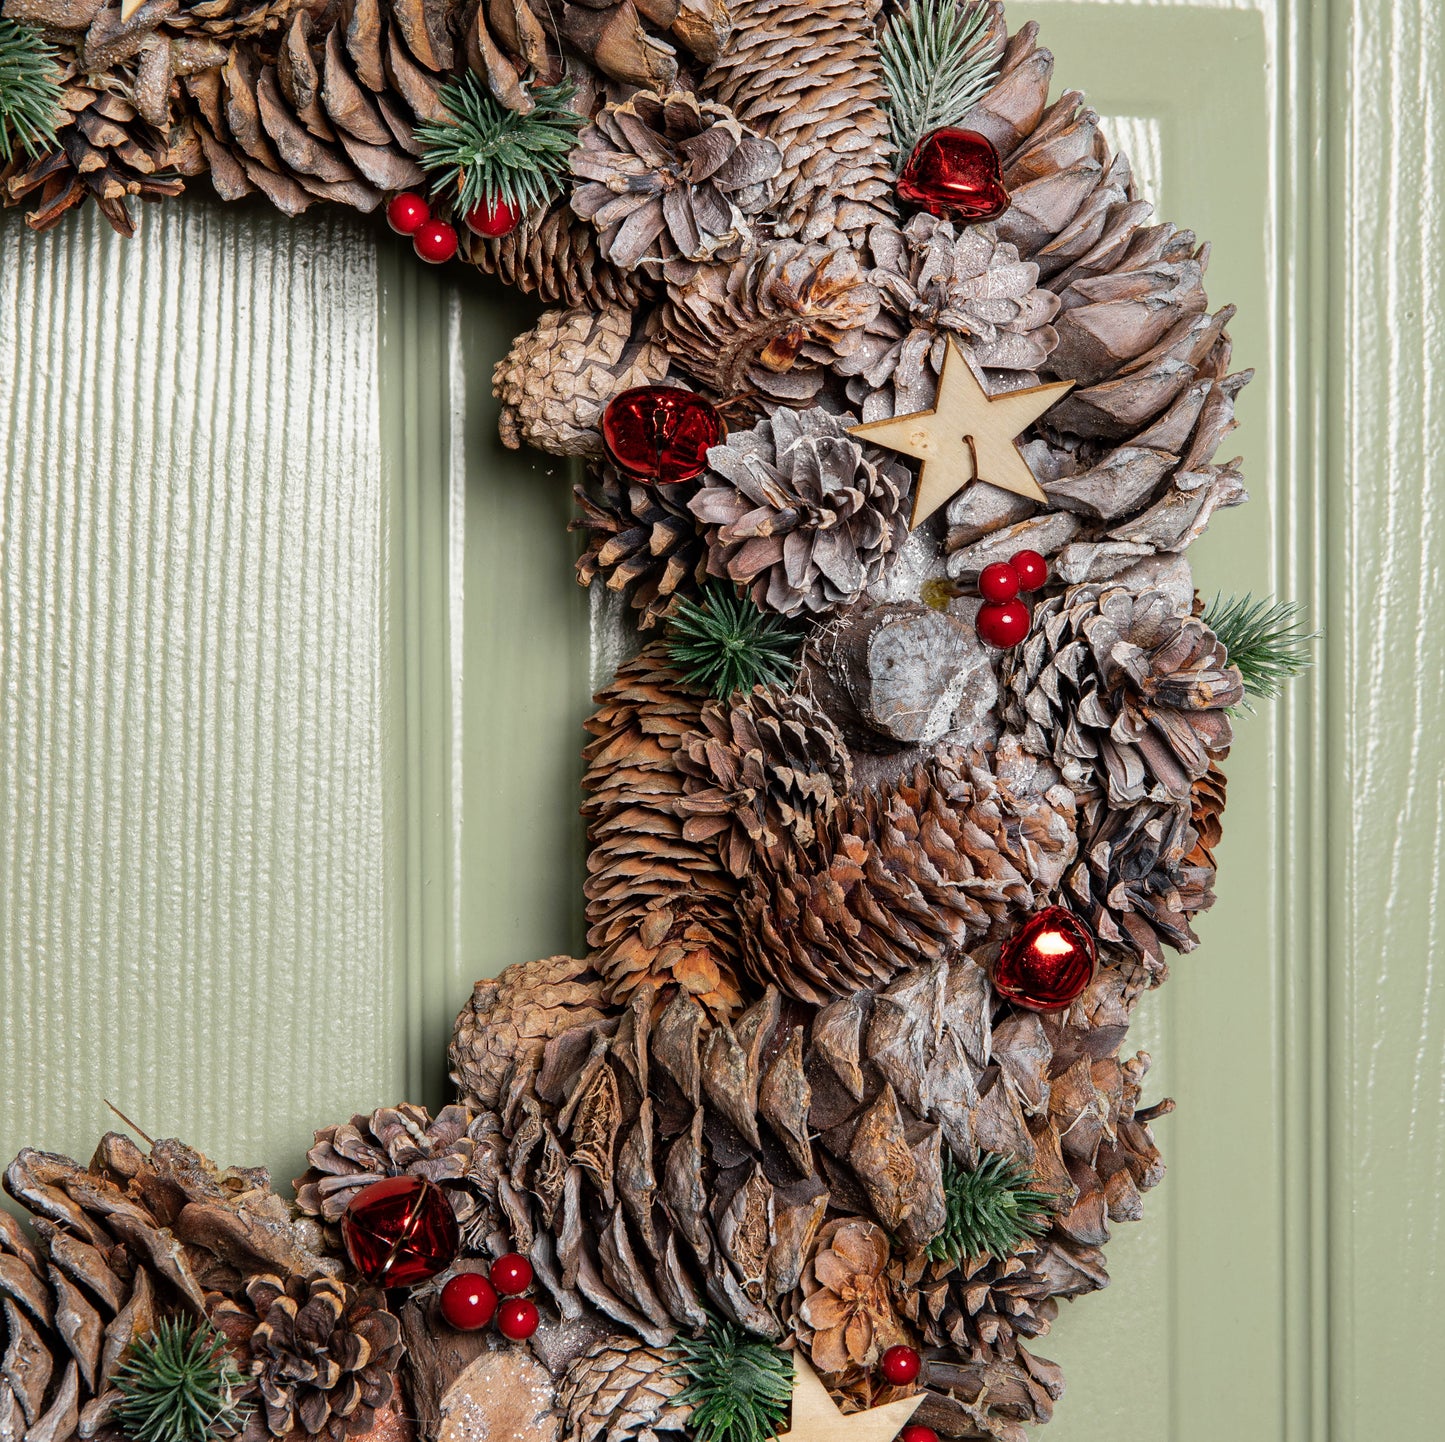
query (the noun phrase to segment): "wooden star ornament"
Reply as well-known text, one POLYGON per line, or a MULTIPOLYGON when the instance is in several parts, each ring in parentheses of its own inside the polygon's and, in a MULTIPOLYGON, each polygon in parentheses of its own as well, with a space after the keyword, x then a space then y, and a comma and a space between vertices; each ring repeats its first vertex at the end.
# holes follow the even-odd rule
POLYGON ((892 1442, 925 1399, 922 1393, 861 1412, 843 1415, 805 1357, 795 1350, 791 1426, 775 1442, 892 1442))
POLYGON ((850 434, 922 460, 910 528, 915 528, 971 481, 983 481, 1042 503, 1047 499, 1017 445, 1016 437, 1062 398, 1073 386, 1073 382, 1056 382, 990 397, 957 344, 950 336, 933 409, 850 427, 850 434))

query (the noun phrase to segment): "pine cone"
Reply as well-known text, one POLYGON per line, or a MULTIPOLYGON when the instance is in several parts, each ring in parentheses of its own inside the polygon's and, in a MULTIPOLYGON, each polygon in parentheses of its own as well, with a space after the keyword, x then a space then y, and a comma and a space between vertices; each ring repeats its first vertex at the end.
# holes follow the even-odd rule
POLYGON ((1211 757, 1206 773, 1195 781, 1191 797, 1191 824, 1195 830, 1198 838, 1194 849, 1188 858, 1191 864, 1215 867, 1215 851, 1222 838, 1222 815, 1226 800, 1227 780, 1220 765, 1227 755, 1227 750, 1211 757))
MULTIPOLYGON (((249 1340, 251 1374, 257 1381, 268 1431, 276 1438, 323 1437, 335 1442, 370 1431, 377 1413, 395 1394, 395 1372, 404 1352, 399 1319, 386 1310, 384 1294, 374 1288, 355 1288, 331 1276, 289 1277, 261 1274, 249 1280, 245 1294, 256 1321, 249 1340)), ((224 1330, 235 1336, 236 1321, 228 1319, 224 1330)))
POLYGON ((614 304, 634 312, 644 300, 645 277, 638 272, 626 275, 602 260, 593 228, 579 219, 565 202, 559 202, 542 214, 528 213, 507 236, 493 239, 478 238, 463 226, 461 238, 463 257, 482 271, 547 304, 600 309, 614 304))
MULTIPOLYGON (((894 1306, 887 1275, 892 1246, 886 1233, 876 1223, 860 1217, 840 1217, 827 1222, 819 1232, 794 1294, 796 1335, 807 1349, 813 1365, 832 1390, 850 1393, 861 1384, 867 1385, 884 1351, 892 1345, 911 1345, 912 1340, 894 1306)), ((866 1405, 874 1400, 868 1395, 861 1399, 866 1405)))
POLYGON ((1001 1259, 983 1254, 961 1262, 930 1261, 922 1251, 895 1260, 889 1270, 892 1289, 900 1311, 919 1331, 930 1346, 947 1347, 966 1354, 986 1349, 1011 1357, 1015 1337, 1033 1338, 1048 1333, 1059 1309, 1049 1280, 1033 1268, 1038 1248, 1030 1244, 1001 1259))
POLYGON ((704 76, 705 91, 735 111, 742 122, 777 142, 784 163, 775 185, 777 234, 848 249, 867 227, 893 215, 891 153, 873 7, 856 0, 730 0, 733 31, 727 48, 704 76))
POLYGON ((558 1409, 564 1417, 566 1442, 655 1442, 658 1432, 685 1432, 693 1410, 690 1405, 676 1403, 676 1397, 689 1383, 668 1351, 646 1345, 627 1335, 617 1335, 596 1344, 571 1364, 559 1388, 558 1409))
POLYGON ((739 954, 733 906, 736 888, 708 841, 690 839, 680 811, 684 785, 678 749, 700 723, 702 699, 683 689, 659 646, 653 645, 622 667, 613 683, 597 695, 597 712, 584 724, 594 739, 583 752, 588 768, 584 781, 590 850, 586 885, 588 940, 612 1000, 625 1003, 641 985, 677 986, 721 1019, 735 1013, 742 1001, 734 968, 739 954))
POLYGON ((1086 803, 1081 821, 1079 860, 1064 881, 1067 904, 1080 913, 1106 946, 1117 946, 1137 957, 1145 968, 1149 985, 1158 985, 1168 975, 1161 948, 1166 945, 1186 954, 1199 944, 1190 924, 1193 915, 1212 906, 1214 868, 1190 861, 1199 837, 1190 823, 1190 804, 1174 805, 1145 802, 1120 810, 1098 795, 1086 803))
POLYGON ((534 328, 517 337, 506 356, 493 370, 493 394, 503 403, 499 426, 502 443, 515 450, 525 443, 556 455, 601 455, 600 417, 609 400, 620 391, 661 381, 668 371, 668 357, 662 347, 649 340, 632 341, 633 313, 619 304, 544 313, 534 328))
POLYGON ((952 223, 918 213, 901 230, 891 225, 877 225, 868 233, 869 279, 882 295, 882 304, 862 346, 839 365, 839 372, 852 377, 847 390, 866 422, 932 408, 949 337, 956 340, 985 373, 993 391, 1035 384, 1058 339, 1051 322, 1059 311, 1058 298, 1038 285, 1038 264, 1020 261, 1015 246, 999 241, 991 224, 969 226, 956 233, 952 223))
POLYGON ((683 739, 675 764, 685 778, 683 840, 696 844, 713 843, 731 875, 746 877, 757 860, 776 857, 791 849, 809 852, 820 845, 853 783, 848 751, 834 724, 805 697, 760 685, 749 694, 730 702, 713 701, 703 708, 694 731, 683 739))
POLYGON ((561 956, 509 966, 496 978, 477 981, 471 997, 456 1019, 449 1054, 450 1075, 465 1105, 486 1113, 499 1105, 513 1075, 535 1069, 548 1040, 571 1027, 595 1022, 603 1016, 602 984, 587 962, 561 956))
POLYGON ((1029 751, 1050 757, 1076 792, 1105 787, 1110 804, 1123 809, 1143 800, 1178 803, 1189 800, 1194 782, 1206 775, 1211 758, 1226 753, 1233 734, 1226 709, 1241 702, 1244 690, 1237 669, 1228 664, 1225 649, 1199 617, 1178 615, 1170 597, 1157 589, 1134 592, 1121 587, 1082 585, 1039 605, 1029 638, 1004 658, 1003 683, 1010 700, 1005 714, 1029 751))
POLYGON ((877 314, 879 299, 854 254, 780 240, 736 264, 700 266, 684 283, 670 285, 659 338, 668 348, 678 366, 721 397, 766 407, 807 405, 824 385, 824 371, 864 343, 864 329, 877 314))
POLYGON ((641 630, 650 630, 671 612, 679 597, 696 593, 706 579, 706 549, 687 505, 697 490, 696 482, 650 485, 624 477, 607 463, 596 469, 585 484, 573 488, 583 514, 571 527, 585 533, 587 544, 576 565, 578 582, 587 587, 600 575, 610 590, 627 591, 641 630))
POLYGON ((621 103, 605 106, 579 136, 579 147, 571 158, 572 171, 583 182, 572 191, 573 211, 597 227, 603 257, 625 271, 640 267, 658 274, 664 262, 676 259, 698 262, 719 258, 735 259, 752 241, 746 217, 758 213, 768 198, 768 184, 782 163, 777 147, 744 127, 726 107, 679 90, 663 96, 640 90, 621 103))
POLYGON ((734 433, 709 452, 709 469, 688 508, 706 530, 709 573, 749 587, 758 606, 791 616, 803 610, 820 615, 852 603, 882 574, 888 556, 902 545, 908 530, 903 498, 911 486, 906 467, 848 436, 845 420, 818 409, 803 411, 780 410, 747 431, 734 433))
POLYGON ((425 1107, 405 1103, 352 1117, 350 1122, 316 1130, 313 1147, 307 1152, 308 1169, 293 1182, 299 1211, 320 1218, 334 1230, 359 1189, 380 1180, 403 1174, 419 1175, 441 1186, 452 1206, 465 1238, 485 1237, 496 1225, 476 1167, 489 1158, 468 1131, 475 1117, 466 1106, 448 1105, 433 1119, 425 1107))

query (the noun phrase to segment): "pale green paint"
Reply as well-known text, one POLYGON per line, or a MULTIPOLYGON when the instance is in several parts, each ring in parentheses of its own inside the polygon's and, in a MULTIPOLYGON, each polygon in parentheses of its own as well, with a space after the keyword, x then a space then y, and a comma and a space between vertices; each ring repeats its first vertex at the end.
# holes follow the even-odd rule
MULTIPOLYGON (((1065 1362, 1070 1388, 1047 1435, 1064 1442, 1326 1442, 1439 1435, 1431 1365, 1445 1350, 1441 1265, 1445 1043, 1433 981, 1441 797, 1439 571, 1434 555, 1443 383, 1429 366, 1439 340, 1443 35, 1436 0, 1278 0, 1217 4, 1056 1, 1008 8, 1043 20, 1059 77, 1135 137, 1158 136, 1161 214, 1213 241, 1210 295, 1237 303, 1236 364, 1258 366, 1237 437, 1255 501, 1218 521, 1195 553, 1203 589, 1267 588, 1305 600, 1327 627, 1326 665, 1280 705, 1239 726, 1217 908, 1163 992, 1145 1002, 1133 1041, 1156 1055, 1148 1095, 1174 1094, 1181 1109, 1157 1127, 1171 1175, 1109 1249, 1116 1286, 1070 1307, 1038 1350, 1065 1362)), ((206 304, 197 266, 258 267, 279 246, 290 278, 324 288, 292 304, 292 339, 262 330, 234 343, 238 375, 279 370, 302 388, 370 336, 378 358, 346 373, 376 404, 379 465, 355 439, 373 423, 329 381, 294 442, 342 536, 375 536, 379 566, 352 549, 352 631, 378 644, 316 660, 295 695, 308 742, 277 782, 275 758, 249 752, 176 801, 197 851, 189 873, 144 824, 144 787, 188 774, 164 730, 149 764, 126 755, 124 729, 93 736, 77 719, 134 683, 164 699, 187 691, 123 624, 104 674, 17 653, 16 615, 44 625, 110 614, 184 637, 191 613, 144 567, 149 589, 118 591, 116 560, 87 562, 85 509, 50 494, 114 501, 115 477, 156 511, 177 486, 206 497, 286 462, 242 445, 237 459, 192 447, 185 406, 145 422, 161 440, 131 456, 133 415, 164 412, 147 398, 192 386, 187 369, 141 364, 133 409, 119 340, 61 385, 61 326, 0 390, 42 421, 9 431, 0 552, 11 564, 17 496, 31 535, 68 536, 62 564, 0 586, 0 706, 13 707, 15 678, 49 666, 22 739, 47 766, 48 800, 0 801, 0 916, 10 1068, 0 1152, 25 1140, 82 1151, 105 1122, 97 1094, 133 1080, 142 1105, 225 1160, 273 1160, 287 1175, 311 1125, 406 1092, 437 1097, 446 1029, 474 974, 580 943, 576 755, 587 687, 586 610, 571 577, 563 469, 499 451, 489 369, 529 313, 486 287, 418 267, 372 225, 274 220, 195 204, 154 217, 139 246, 119 247, 85 221, 48 276, 14 270, 23 244, 13 220, 0 221, 0 349, 31 301, 53 316, 100 316, 100 289, 74 290, 87 266, 159 276, 184 241, 189 277, 164 314, 206 304), (160 920, 204 885, 284 887, 286 848, 272 832, 224 830, 200 799, 272 794, 295 773, 333 844, 298 885, 281 944, 243 912, 214 904, 174 934, 160 920), (362 788, 324 745, 343 679, 373 663, 376 687, 341 709, 374 729, 383 773, 362 788), (340 510, 343 462, 378 486, 369 515, 340 510), (88 612, 44 589, 87 583, 88 612)), ((174 734, 221 756, 213 728, 268 716, 264 697, 245 695, 195 718, 161 707, 174 734)), ((254 633, 257 666, 304 656, 294 612, 254 633)), ((237 404, 241 432, 268 422, 265 398, 237 404)), ((270 621, 265 603, 240 593, 225 615, 270 621)), ((268 584, 284 595, 285 569, 273 547, 268 584)), ((311 499, 282 487, 287 520, 311 499)))

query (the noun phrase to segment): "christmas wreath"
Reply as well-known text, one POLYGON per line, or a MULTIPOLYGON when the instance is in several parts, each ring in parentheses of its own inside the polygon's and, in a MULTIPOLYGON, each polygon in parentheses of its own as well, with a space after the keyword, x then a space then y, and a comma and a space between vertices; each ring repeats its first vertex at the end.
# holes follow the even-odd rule
POLYGON ((0 1435, 32 1441, 534 1436, 553 1442, 968 1437, 1014 1438, 1051 1416, 1064 1379, 1034 1348, 1066 1299, 1107 1284, 1103 1246, 1164 1171, 1150 1125, 1173 1103, 1142 1100, 1150 1057, 1124 1050, 1131 1013, 1210 904, 1233 713, 1305 663, 1291 607, 1197 599, 1184 553, 1218 509, 1246 499, 1238 462, 1214 462, 1248 373, 1230 373, 1229 310, 1208 310, 1204 245, 1151 212, 1078 92, 1049 101, 1053 56, 986 0, 6 0, 0 22, 0 196, 43 230, 87 200, 128 235, 136 201, 173 196, 204 172, 223 199, 257 192, 290 215, 326 201, 385 213, 425 262, 466 261, 552 306, 495 369, 504 441, 581 459, 578 577, 628 598, 642 645, 597 698, 586 753, 588 956, 523 962, 476 986, 451 1039, 452 1104, 389 1106, 318 1131, 291 1200, 262 1171, 218 1168, 183 1143, 107 1135, 88 1165, 28 1149, 4 1175, 30 1226, 0 1211, 0 1435))

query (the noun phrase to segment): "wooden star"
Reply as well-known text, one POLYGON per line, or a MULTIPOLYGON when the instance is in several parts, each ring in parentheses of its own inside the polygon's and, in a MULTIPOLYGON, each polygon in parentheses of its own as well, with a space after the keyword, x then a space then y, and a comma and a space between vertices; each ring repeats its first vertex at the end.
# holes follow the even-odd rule
POLYGON ((979 480, 1041 502, 1047 499, 1019 449, 1015 437, 1071 390, 1073 382, 1050 383, 990 397, 961 349, 950 336, 933 409, 850 427, 850 434, 922 460, 910 527, 916 527, 971 481, 979 480))
POLYGON ((791 1428, 777 1438, 775 1442, 892 1442, 924 1400, 922 1393, 861 1412, 844 1416, 806 1359, 795 1350, 791 1428))

